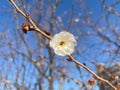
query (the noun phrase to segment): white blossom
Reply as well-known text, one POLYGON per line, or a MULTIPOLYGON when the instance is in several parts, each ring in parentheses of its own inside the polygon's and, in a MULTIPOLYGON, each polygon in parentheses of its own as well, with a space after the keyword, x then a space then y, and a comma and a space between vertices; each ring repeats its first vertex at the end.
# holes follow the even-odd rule
POLYGON ((62 56, 69 55, 73 53, 74 52, 74 48, 77 44, 75 38, 71 33, 64 31, 63 31, 59 33, 54 35, 52 39, 50 41, 50 48, 51 46, 54 50, 55 54, 62 56))

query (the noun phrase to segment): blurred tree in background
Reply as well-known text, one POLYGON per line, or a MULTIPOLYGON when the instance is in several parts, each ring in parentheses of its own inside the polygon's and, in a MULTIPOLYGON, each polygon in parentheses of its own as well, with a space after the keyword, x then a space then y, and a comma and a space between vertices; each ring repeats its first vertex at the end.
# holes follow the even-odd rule
MULTIPOLYGON (((88 84, 88 80, 93 77, 93 76, 84 69, 79 67, 73 63, 67 61, 67 57, 63 57, 55 55, 53 51, 49 46, 49 40, 44 37, 40 34, 36 32, 32 31, 25 34, 22 31, 21 25, 24 23, 30 23, 21 15, 10 5, 9 0, 1 0, 0 5, 0 67, 0 90, 99 90, 97 83, 94 87, 88 84)), ((48 34, 53 35, 61 31, 67 31, 73 33, 77 40, 77 46, 73 54, 76 59, 90 68, 96 73, 96 66, 100 64, 104 64, 106 68, 120 62, 120 30, 120 0, 14 0, 23 12, 28 13, 33 19, 38 27, 45 32, 50 33, 48 34)))

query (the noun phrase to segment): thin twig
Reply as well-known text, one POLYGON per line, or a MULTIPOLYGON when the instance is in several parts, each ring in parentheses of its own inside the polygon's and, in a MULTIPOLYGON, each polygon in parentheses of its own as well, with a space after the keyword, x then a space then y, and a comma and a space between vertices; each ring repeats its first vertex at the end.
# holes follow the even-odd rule
POLYGON ((44 36, 49 39, 53 38, 52 37, 48 35, 37 27, 37 26, 33 20, 29 15, 24 13, 16 4, 13 0, 9 0, 9 1, 12 5, 12 7, 13 5, 17 12, 19 12, 21 14, 33 25, 34 29, 35 30, 40 33, 44 36))
POLYGON ((115 90, 117 90, 115 86, 112 85, 109 81, 104 79, 96 74, 90 69, 85 65, 79 62, 71 55, 69 55, 70 58, 73 62, 87 70, 87 71, 93 75, 94 75, 95 78, 102 81, 106 83, 115 90))
MULTIPOLYGON (((9 0, 9 2, 13 5, 17 12, 18 12, 24 16, 33 26, 36 31, 40 33, 47 38, 51 40, 52 38, 52 37, 46 34, 46 33, 39 29, 35 23, 29 15, 24 13, 15 3, 13 0, 9 0)), ((72 55, 69 55, 69 56, 73 62, 87 70, 87 71, 93 75, 99 80, 100 80, 106 83, 110 86, 115 90, 117 90, 117 88, 112 85, 109 81, 104 79, 96 74, 89 68, 76 60, 72 55)))

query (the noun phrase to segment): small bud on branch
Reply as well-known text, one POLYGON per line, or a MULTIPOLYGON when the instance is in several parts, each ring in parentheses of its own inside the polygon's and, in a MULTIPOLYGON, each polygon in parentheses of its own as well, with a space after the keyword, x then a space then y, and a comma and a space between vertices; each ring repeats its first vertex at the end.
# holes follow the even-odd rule
POLYGON ((27 33, 27 31, 33 31, 34 29, 35 28, 31 25, 27 24, 22 24, 22 30, 26 35, 27 33))
POLYGON ((95 86, 96 85, 94 76, 93 78, 89 79, 88 82, 91 86, 95 86))

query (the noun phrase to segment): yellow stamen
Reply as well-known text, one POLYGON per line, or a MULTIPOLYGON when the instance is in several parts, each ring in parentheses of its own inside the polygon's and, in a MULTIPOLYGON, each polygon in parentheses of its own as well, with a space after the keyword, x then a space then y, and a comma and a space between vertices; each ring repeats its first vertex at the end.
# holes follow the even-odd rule
POLYGON ((63 41, 61 41, 60 44, 62 46, 66 43, 63 41))

